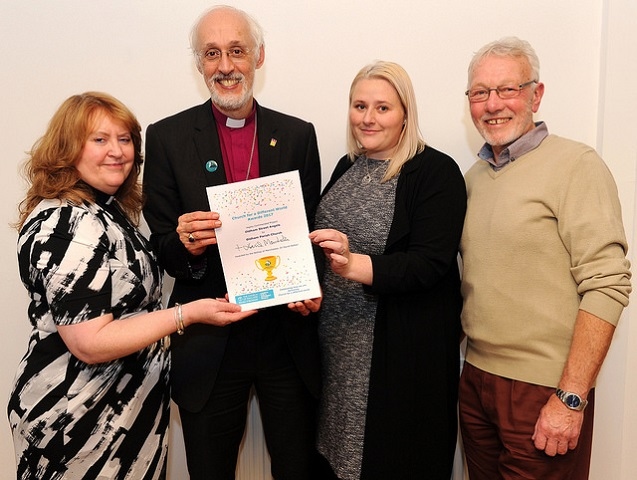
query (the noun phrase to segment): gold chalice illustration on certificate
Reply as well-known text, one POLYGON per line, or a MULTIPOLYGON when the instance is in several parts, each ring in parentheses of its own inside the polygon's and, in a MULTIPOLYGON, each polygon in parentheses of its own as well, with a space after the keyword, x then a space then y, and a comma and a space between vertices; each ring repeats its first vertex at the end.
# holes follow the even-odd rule
POLYGON ((265 281, 271 281, 277 279, 271 272, 280 265, 280 256, 270 256, 262 257, 254 261, 258 269, 264 271, 266 275, 265 281))

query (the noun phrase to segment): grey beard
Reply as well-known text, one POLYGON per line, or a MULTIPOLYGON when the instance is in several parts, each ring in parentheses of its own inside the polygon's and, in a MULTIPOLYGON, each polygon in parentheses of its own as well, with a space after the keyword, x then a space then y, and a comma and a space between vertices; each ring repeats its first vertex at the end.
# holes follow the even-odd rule
POLYGON ((252 98, 252 88, 247 89, 245 84, 243 84, 243 93, 238 97, 233 96, 231 97, 218 94, 218 93, 214 87, 215 81, 214 76, 208 83, 209 90, 211 94, 211 98, 214 105, 223 110, 230 111, 238 110, 244 107, 252 98))

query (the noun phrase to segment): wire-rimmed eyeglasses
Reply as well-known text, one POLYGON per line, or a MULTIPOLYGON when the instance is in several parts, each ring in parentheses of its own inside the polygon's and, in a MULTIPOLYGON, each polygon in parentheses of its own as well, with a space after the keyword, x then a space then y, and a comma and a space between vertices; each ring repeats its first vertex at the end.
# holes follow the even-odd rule
POLYGON ((499 86, 494 88, 479 87, 467 90, 465 93, 467 96, 470 103, 480 103, 488 100, 492 91, 495 91, 500 99, 509 99, 517 97, 520 93, 521 90, 537 82, 536 80, 532 80, 525 83, 520 84, 516 86, 512 85, 499 86))
POLYGON ((215 63, 220 61, 224 53, 226 54, 231 61, 235 62, 239 62, 244 61, 249 54, 250 54, 251 50, 243 47, 235 46, 225 50, 226 51, 214 48, 210 48, 206 50, 199 53, 200 58, 205 62, 210 63, 215 63))

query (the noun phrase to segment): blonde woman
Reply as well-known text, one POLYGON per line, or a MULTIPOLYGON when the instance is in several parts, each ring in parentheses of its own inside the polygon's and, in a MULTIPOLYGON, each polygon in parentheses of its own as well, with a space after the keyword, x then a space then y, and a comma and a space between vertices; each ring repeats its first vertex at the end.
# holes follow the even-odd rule
POLYGON ((323 392, 320 411, 318 447, 338 479, 396 479, 419 478, 449 480, 451 473, 456 437, 456 409, 458 381, 461 296, 457 256, 466 205, 466 193, 462 174, 453 159, 425 144, 419 132, 415 97, 409 77, 403 68, 392 62, 378 62, 363 68, 351 84, 349 103, 348 154, 339 161, 319 205, 312 240, 323 249, 330 268, 326 268, 319 328, 323 365, 323 392))

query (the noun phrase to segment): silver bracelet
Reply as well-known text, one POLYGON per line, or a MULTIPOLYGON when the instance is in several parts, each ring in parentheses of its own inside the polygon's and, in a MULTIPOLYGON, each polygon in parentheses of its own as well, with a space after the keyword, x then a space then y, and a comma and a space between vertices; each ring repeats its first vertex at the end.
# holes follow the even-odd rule
POLYGON ((176 324, 177 329, 176 333, 180 335, 184 335, 184 326, 182 310, 182 305, 179 303, 175 303, 175 308, 173 312, 175 324, 176 324))

